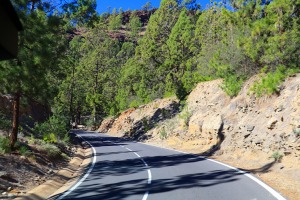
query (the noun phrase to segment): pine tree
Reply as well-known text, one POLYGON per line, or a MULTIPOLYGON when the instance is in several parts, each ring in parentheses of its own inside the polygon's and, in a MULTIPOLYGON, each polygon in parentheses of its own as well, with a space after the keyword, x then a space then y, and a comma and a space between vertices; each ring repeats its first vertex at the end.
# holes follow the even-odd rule
POLYGON ((139 34, 141 30, 142 24, 139 17, 137 15, 136 11, 133 11, 130 17, 129 26, 130 24, 130 34, 131 40, 137 42, 139 38, 139 34))
POLYGON ((96 0, 78 0, 76 1, 71 1, 69 4, 68 2, 63 4, 62 8, 66 17, 66 18, 70 20, 73 26, 83 26, 93 27, 93 25, 97 20, 98 18, 96 12, 96 6, 97 8, 96 0))
POLYGON ((163 47, 168 39, 170 33, 178 18, 179 13, 179 9, 177 3, 172 0, 166 0, 161 2, 161 6, 150 18, 145 35, 143 37, 140 41, 136 49, 136 53, 134 58, 129 60, 125 65, 124 68, 129 68, 124 70, 131 74, 124 73, 122 80, 125 84, 131 82, 132 88, 128 90, 131 91, 132 98, 136 99, 137 104, 145 102, 155 98, 162 97, 164 93, 164 83, 165 79, 164 74, 159 68, 165 61, 168 52, 163 47), (139 84, 139 80, 143 80, 143 84, 139 84), (138 81, 133 83, 132 84, 133 79, 138 81), (126 79, 130 77, 130 81, 126 79))
POLYGON ((14 4, 19 6, 18 9, 19 14, 25 30, 20 34, 19 49, 19 54, 17 58, 13 60, 0 63, 0 67, 1 71, 0 75, 1 85, 0 92, 12 95, 13 99, 13 117, 12 132, 10 136, 10 146, 12 150, 17 139, 19 124, 19 114, 21 97, 43 101, 46 101, 47 97, 52 96, 48 91, 49 84, 47 74, 56 69, 60 54, 63 50, 65 45, 62 33, 63 30, 61 22, 58 16, 46 14, 43 8, 43 2, 31 2, 22 4, 22 2, 14 2, 14 4))
POLYGON ((183 98, 188 93, 184 91, 183 85, 181 79, 184 75, 186 71, 186 64, 187 60, 193 56, 192 50, 194 49, 193 44, 194 26, 188 14, 188 10, 186 8, 182 8, 178 19, 171 32, 168 40, 167 40, 165 48, 169 51, 168 55, 163 66, 163 70, 168 74, 168 78, 166 82, 171 81, 171 83, 175 89, 175 91, 165 91, 168 93, 172 93, 177 95, 178 97, 183 98))
POLYGON ((122 24, 122 11, 121 9, 121 13, 117 13, 116 9, 114 9, 113 12, 109 18, 109 30, 119 30, 121 28, 122 24))

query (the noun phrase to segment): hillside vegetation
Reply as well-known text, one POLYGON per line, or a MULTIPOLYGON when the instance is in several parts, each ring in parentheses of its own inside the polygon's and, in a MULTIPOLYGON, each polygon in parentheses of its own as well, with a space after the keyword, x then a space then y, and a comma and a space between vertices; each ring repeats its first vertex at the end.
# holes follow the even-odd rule
POLYGON ((161 2, 160 8, 151 15, 145 31, 141 37, 142 24, 135 12, 131 13, 129 22, 123 25, 122 10, 114 12, 110 15, 102 15, 92 28, 86 28, 81 35, 74 37, 70 43, 69 53, 73 55, 68 66, 72 69, 60 86, 56 102, 68 115, 92 115, 98 120, 107 115, 114 115, 130 107, 135 107, 158 98, 176 96, 182 101, 199 82, 220 78, 225 79, 222 88, 231 98, 238 93, 243 82, 253 75, 260 73, 261 77, 253 87, 251 91, 259 96, 280 93, 280 85, 285 78, 299 70, 299 3, 293 0, 263 1, 234 1, 230 4, 213 3, 206 10, 202 10, 194 3, 180 3, 176 1, 168 0, 161 2), (122 33, 122 40, 117 37, 110 37, 122 33), (226 8, 231 4, 232 10, 226 8))

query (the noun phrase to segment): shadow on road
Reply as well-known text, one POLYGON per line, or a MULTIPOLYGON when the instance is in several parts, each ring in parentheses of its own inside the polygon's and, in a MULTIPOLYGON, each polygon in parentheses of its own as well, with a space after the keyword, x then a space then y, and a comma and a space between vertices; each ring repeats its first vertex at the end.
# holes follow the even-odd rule
MULTIPOLYGON (((103 159, 95 165, 91 175, 85 180, 85 182, 64 199, 83 199, 87 200, 98 199, 114 200, 127 199, 135 199, 136 196, 142 197, 148 189, 150 194, 154 194, 163 193, 180 189, 198 188, 202 188, 236 181, 240 179, 239 176, 245 173, 230 169, 222 170, 216 170, 212 169, 204 173, 193 173, 186 169, 187 173, 170 178, 168 176, 155 178, 149 186, 147 182, 147 168, 139 157, 134 157, 129 159, 109 160, 109 158, 104 156, 121 156, 127 153, 133 153, 126 151, 110 151, 112 152, 97 153, 103 159), (130 179, 126 179, 122 177, 128 176, 133 177, 130 179), (118 181, 112 181, 111 177, 117 178, 118 181), (138 173, 142 173, 142 176, 137 176, 138 173)), ((191 163, 201 162, 205 160, 204 158, 196 155, 177 153, 179 154, 142 157, 149 165, 151 169, 161 169, 186 164, 191 163)), ((95 147, 110 147, 118 145, 122 145, 126 146, 126 141, 119 138, 107 137, 101 137, 85 136, 86 139, 90 140, 92 145, 95 147)))

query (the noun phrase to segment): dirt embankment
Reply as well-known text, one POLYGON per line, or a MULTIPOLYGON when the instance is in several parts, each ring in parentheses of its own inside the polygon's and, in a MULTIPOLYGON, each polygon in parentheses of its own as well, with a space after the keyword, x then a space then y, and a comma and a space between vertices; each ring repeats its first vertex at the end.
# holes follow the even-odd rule
POLYGON ((283 84, 280 95, 266 96, 257 98, 253 95, 249 95, 249 89, 257 77, 251 79, 246 83, 237 97, 230 99, 220 88, 221 80, 217 80, 201 83, 192 91, 187 100, 184 108, 180 110, 178 100, 174 99, 161 99, 135 109, 130 109, 124 112, 117 118, 112 117, 103 121, 98 131, 118 136, 126 136, 149 143, 212 157, 219 160, 255 174, 290 199, 297 200, 300 196, 300 73, 296 76, 288 78, 283 84))
POLYGON ((76 158, 78 152, 82 150, 82 144, 80 139, 72 135, 71 139, 72 143, 67 145, 63 144, 55 146, 51 144, 39 144, 40 140, 35 140, 35 142, 30 141, 26 138, 19 136, 19 143, 28 148, 25 155, 21 155, 20 150, 5 154, 0 154, 0 199, 11 199, 20 196, 20 197, 28 195, 31 190, 42 184, 43 184, 52 179, 56 183, 47 188, 48 192, 40 192, 38 195, 42 196, 52 191, 53 191, 54 186, 59 186, 65 183, 69 178, 67 173, 60 173, 62 169, 67 168, 69 173, 76 171, 77 167, 71 166, 69 162, 69 158, 76 158))

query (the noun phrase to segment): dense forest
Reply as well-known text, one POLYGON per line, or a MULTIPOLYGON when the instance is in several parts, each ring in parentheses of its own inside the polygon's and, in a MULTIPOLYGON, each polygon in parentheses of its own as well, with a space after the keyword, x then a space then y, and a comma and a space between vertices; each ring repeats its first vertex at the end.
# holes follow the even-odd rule
POLYGON ((148 2, 141 11, 124 11, 120 9, 97 15, 95 0, 62 1, 32 0, 12 1, 18 13, 24 28, 19 37, 19 56, 13 60, 0 62, 0 94, 9 94, 13 100, 13 111, 10 116, 4 116, 3 119, 13 119, 10 145, 12 149, 15 144, 19 127, 19 106, 24 106, 33 100, 52 109, 48 121, 36 123, 33 132, 51 142, 63 137, 70 122, 91 124, 97 124, 106 116, 117 115, 120 111, 146 103, 158 98, 176 96, 183 101, 198 82, 221 78, 225 79, 221 88, 231 97, 237 95, 243 82, 254 75, 259 74, 260 80, 255 83, 251 90, 258 96, 280 93, 280 85, 285 78, 299 72, 300 46, 300 0, 237 0, 214 2, 202 7, 194 1, 162 0, 159 9, 152 9, 148 2), (150 16, 146 21, 140 16, 150 16))

